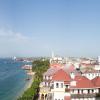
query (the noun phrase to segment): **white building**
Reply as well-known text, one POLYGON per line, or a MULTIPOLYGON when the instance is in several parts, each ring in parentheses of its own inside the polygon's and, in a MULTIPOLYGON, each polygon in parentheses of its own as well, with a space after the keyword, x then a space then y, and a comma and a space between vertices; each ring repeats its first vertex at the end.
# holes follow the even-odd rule
POLYGON ((52 54, 52 57, 50 59, 50 65, 55 64, 60 64, 61 65, 65 63, 65 59, 59 56, 55 56, 53 52, 52 54))
POLYGON ((95 86, 92 81, 83 76, 76 76, 74 80, 71 81, 70 86, 71 100, 95 100, 96 93, 99 93, 99 91, 96 87, 95 89, 95 86))
POLYGON ((43 78, 43 82, 41 84, 40 90, 39 95, 40 93, 39 100, 95 100, 96 98, 96 94, 100 93, 100 74, 99 70, 98 72, 93 71, 89 72, 86 72, 81 75, 82 74, 77 75, 74 73, 67 73, 64 69, 60 68, 61 69, 57 68, 50 68, 45 74, 44 72, 43 78))
POLYGON ((100 56, 98 56, 98 62, 100 66, 100 56))
POLYGON ((100 65, 95 65, 94 68, 94 70, 100 70, 100 65))
POLYGON ((70 81, 71 80, 70 75, 67 74, 64 70, 60 69, 60 70, 56 72, 53 76, 51 86, 52 100, 65 100, 65 97, 70 97, 69 89, 70 81))

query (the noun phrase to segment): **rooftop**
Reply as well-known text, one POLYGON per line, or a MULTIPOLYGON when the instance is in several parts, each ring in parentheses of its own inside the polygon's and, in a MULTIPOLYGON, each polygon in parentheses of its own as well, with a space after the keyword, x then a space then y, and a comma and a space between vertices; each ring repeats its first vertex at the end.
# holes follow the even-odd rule
POLYGON ((70 75, 66 73, 63 69, 58 70, 53 76, 52 79, 54 81, 70 81, 71 80, 70 75))

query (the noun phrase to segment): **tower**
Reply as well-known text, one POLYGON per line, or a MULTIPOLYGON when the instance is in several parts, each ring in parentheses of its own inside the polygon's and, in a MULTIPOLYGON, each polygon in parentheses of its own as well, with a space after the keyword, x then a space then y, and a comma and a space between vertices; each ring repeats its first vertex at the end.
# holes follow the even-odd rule
POLYGON ((52 50, 52 58, 54 58, 54 52, 52 50))
POLYGON ((100 56, 98 56, 98 63, 100 66, 100 56))

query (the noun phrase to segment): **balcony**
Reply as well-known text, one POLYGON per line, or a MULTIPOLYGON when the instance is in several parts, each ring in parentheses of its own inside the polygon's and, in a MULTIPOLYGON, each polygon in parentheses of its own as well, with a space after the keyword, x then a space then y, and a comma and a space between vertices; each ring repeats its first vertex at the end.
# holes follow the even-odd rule
POLYGON ((96 97, 96 94, 92 93, 93 94, 71 94, 71 98, 91 98, 96 97))

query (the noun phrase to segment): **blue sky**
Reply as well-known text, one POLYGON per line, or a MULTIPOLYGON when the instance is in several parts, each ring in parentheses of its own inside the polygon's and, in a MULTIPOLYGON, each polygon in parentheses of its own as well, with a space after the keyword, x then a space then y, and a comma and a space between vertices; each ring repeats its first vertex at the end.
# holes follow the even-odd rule
POLYGON ((0 55, 1 57, 6 56, 50 56, 50 55, 53 50, 56 54, 64 56, 91 56, 95 57, 99 55, 100 55, 100 5, 100 1, 98 0, 0 0, 0 55))

